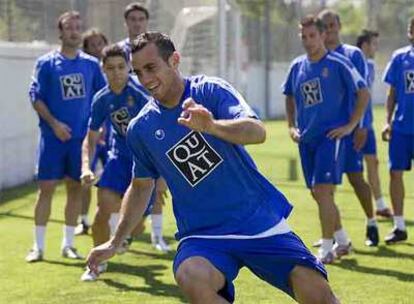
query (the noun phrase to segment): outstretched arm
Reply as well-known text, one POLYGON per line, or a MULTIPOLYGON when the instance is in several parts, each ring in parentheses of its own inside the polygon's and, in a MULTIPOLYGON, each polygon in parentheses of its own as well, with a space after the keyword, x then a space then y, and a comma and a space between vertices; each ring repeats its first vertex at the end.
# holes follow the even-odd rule
POLYGON ((87 260, 87 264, 91 270, 97 272, 97 268, 100 263, 111 258, 116 253, 116 249, 120 246, 128 234, 130 234, 137 223, 142 217, 145 211, 151 195, 154 185, 154 180, 149 178, 142 179, 135 178, 132 181, 122 201, 120 222, 119 223, 114 236, 107 242, 94 248, 89 254, 87 260))
POLYGON ((187 99, 183 104, 183 111, 181 116, 178 120, 179 123, 195 131, 207 133, 234 144, 239 144, 244 145, 262 143, 266 140, 266 131, 263 124, 260 120, 252 118, 244 118, 224 120, 220 119, 214 119, 212 113, 202 105, 198 104, 193 99, 187 99))

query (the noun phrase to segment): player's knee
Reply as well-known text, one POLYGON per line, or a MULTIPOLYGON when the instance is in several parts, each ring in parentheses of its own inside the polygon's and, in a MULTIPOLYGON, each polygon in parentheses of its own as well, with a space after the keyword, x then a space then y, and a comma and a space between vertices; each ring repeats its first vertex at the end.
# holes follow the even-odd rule
POLYGON ((390 177, 392 181, 398 181, 402 180, 402 175, 403 177, 402 171, 390 171, 390 177))
POLYGON ((175 278, 179 286, 188 296, 195 295, 199 293, 203 293, 207 291, 213 291, 212 283, 210 285, 210 281, 214 276, 214 275, 205 264, 205 262, 200 259, 196 258, 189 258, 182 263, 179 267, 176 273, 175 278))
POLYGON ((290 275, 289 280, 290 284, 294 291, 295 296, 299 303, 316 304, 335 304, 339 302, 333 293, 327 281, 320 273, 315 270, 302 266, 296 266, 290 275))
POLYGON ((317 202, 326 201, 326 199, 332 196, 332 191, 329 187, 321 185, 316 185, 312 190, 312 195, 317 202))

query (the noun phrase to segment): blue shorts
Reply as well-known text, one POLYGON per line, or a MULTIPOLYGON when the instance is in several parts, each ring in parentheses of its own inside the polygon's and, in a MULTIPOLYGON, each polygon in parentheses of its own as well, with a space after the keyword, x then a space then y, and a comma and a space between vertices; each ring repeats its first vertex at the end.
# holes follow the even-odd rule
MULTIPOLYGON (((109 157, 105 166, 101 177, 98 182, 96 186, 102 188, 106 188, 117 193, 122 197, 128 188, 131 182, 132 177, 132 173, 133 161, 126 157, 118 156, 109 157)), ((156 194, 155 188, 151 196, 150 201, 144 214, 145 217, 150 214, 152 210, 155 200, 156 194)))
POLYGON ((121 196, 125 193, 127 189, 130 184, 132 177, 132 169, 133 163, 131 159, 125 157, 119 156, 115 156, 109 158, 105 166, 101 177, 97 185, 98 187, 105 188, 109 189, 121 195, 121 196))
POLYGON ((389 166, 391 171, 396 171, 411 170, 412 162, 414 158, 414 134, 404 134, 394 130, 391 135, 389 146, 389 166))
POLYGON ((299 143, 299 149, 303 173, 308 188, 312 188, 317 184, 341 184, 342 180, 342 173, 344 157, 344 145, 342 140, 332 140, 325 136, 321 136, 309 143, 299 143))
POLYGON ((367 140, 364 146, 361 151, 363 154, 364 155, 375 155, 377 154, 376 141, 375 133, 374 129, 370 128, 369 130, 368 128, 367 140))
POLYGON ((206 259, 225 276, 226 283, 223 289, 219 291, 220 295, 230 302, 233 302, 235 298, 235 292, 233 282, 237 276, 240 269, 245 266, 261 279, 269 283, 293 297, 293 291, 289 285, 289 274, 297 264, 316 270, 327 280, 327 273, 323 265, 306 247, 298 236, 292 232, 287 233, 264 238, 246 240, 234 239, 211 239, 189 238, 180 243, 177 249, 177 253, 174 260, 173 269, 174 275, 182 262, 188 258, 198 256, 206 259))
POLYGON ((37 179, 40 180, 59 180, 69 176, 72 180, 80 181, 81 167, 81 155, 82 139, 71 139, 65 142, 60 141, 58 138, 50 136, 41 136, 39 141, 38 150, 37 179))
POLYGON ((363 172, 363 155, 362 151, 356 151, 353 146, 354 146, 353 139, 354 134, 352 133, 352 134, 347 136, 343 138, 345 145, 345 157, 344 168, 343 172, 346 173, 350 173, 363 172))
POLYGON ((96 147, 96 149, 94 157, 92 161, 91 168, 91 169, 94 173, 96 171, 96 167, 98 163, 99 160, 104 168, 108 159, 108 147, 105 143, 105 145, 98 144, 96 147))

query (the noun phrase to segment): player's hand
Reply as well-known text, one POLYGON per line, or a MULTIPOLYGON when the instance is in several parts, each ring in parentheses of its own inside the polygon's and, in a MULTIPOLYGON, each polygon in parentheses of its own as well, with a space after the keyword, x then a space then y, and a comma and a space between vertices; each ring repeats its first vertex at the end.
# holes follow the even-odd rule
POLYGON ((53 131, 57 138, 61 140, 63 142, 70 140, 72 136, 71 135, 71 128, 64 123, 56 120, 51 126, 53 131))
POLYGON ((203 106, 196 103, 193 99, 189 98, 185 100, 182 106, 183 110, 179 119, 178 117, 178 123, 187 127, 195 131, 202 132, 209 132, 213 126, 214 122, 212 113, 203 106))
POLYGON ((80 176, 82 184, 86 186, 91 186, 94 182, 96 177, 92 170, 88 169, 89 170, 83 170, 81 176, 80 176))
POLYGON ((391 138, 391 134, 392 128, 390 124, 388 122, 383 128, 381 133, 382 137, 382 140, 386 142, 388 142, 391 138))
POLYGON ((352 132, 354 128, 352 125, 348 124, 345 125, 340 127, 339 127, 328 132, 327 137, 331 139, 340 139, 348 135, 352 132))
POLYGON ((87 260, 87 264, 90 270, 96 273, 98 273, 98 268, 99 264, 109 259, 114 256, 116 252, 116 248, 108 241, 108 242, 102 244, 92 249, 88 255, 87 260))
POLYGON ((360 151, 364 146, 366 142, 368 133, 368 130, 365 128, 357 128, 354 134, 353 139, 353 144, 354 148, 356 151, 360 151))
POLYGON ((299 143, 300 139, 300 133, 298 128, 294 127, 289 127, 289 134, 291 138, 295 143, 299 143))

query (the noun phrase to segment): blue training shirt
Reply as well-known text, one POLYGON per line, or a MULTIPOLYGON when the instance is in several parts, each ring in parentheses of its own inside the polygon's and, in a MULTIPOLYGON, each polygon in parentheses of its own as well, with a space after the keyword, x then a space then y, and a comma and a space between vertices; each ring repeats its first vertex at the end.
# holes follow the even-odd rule
POLYGON ((210 111, 215 119, 233 119, 256 116, 238 92, 222 79, 200 75, 185 79, 185 90, 179 104, 173 108, 167 108, 152 98, 128 127, 127 142, 134 156, 134 178, 157 178, 161 176, 165 179, 171 192, 173 200, 173 208, 178 228, 177 239, 193 235, 256 235, 274 226, 283 218, 287 218, 291 211, 292 207, 283 195, 264 177, 259 173, 253 161, 242 145, 236 145, 207 134, 193 131, 177 122, 182 112, 182 102, 190 97, 210 111))
MULTIPOLYGON (((30 100, 33 103, 38 100, 43 101, 53 116, 60 121, 68 125, 71 129, 72 138, 82 138, 86 135, 87 125, 90 113, 91 102, 94 94, 105 85, 105 80, 101 71, 98 60, 92 56, 80 51, 74 59, 68 59, 58 51, 52 51, 42 56, 37 60, 29 91, 30 100)), ((45 120, 39 117, 39 124, 42 136, 55 136, 53 131, 45 120)))
POLYGON ((366 83, 349 60, 343 56, 335 52, 328 51, 319 61, 315 62, 310 61, 306 55, 298 56, 292 63, 286 81, 282 86, 283 94, 289 96, 293 96, 295 100, 297 125, 300 132, 300 140, 303 142, 310 142, 315 139, 326 134, 330 130, 348 123, 350 119, 349 110, 351 102, 348 96, 356 96, 356 92, 360 89, 366 87, 366 83))
POLYGON ((375 63, 373 59, 367 59, 367 76, 366 81, 367 79, 367 85, 370 91, 370 98, 365 114, 365 118, 367 127, 372 129, 373 127, 373 110, 372 105, 373 99, 373 94, 372 94, 374 82, 375 82, 375 74, 376 72, 375 63))
MULTIPOLYGON (((362 51, 357 47, 352 45, 346 44, 339 44, 334 51, 348 58, 355 67, 365 81, 367 81, 368 73, 368 69, 366 60, 364 55, 362 51)), ((360 123, 360 127, 368 128, 372 128, 372 123, 369 122, 369 115, 367 115, 367 110, 369 106, 368 106, 360 123)), ((353 105, 350 109, 351 114, 354 109, 356 99, 355 96, 348 96, 353 101, 353 105)))
POLYGON ((395 89, 395 97, 396 109, 392 124, 392 128, 403 134, 414 134, 414 50, 413 46, 408 46, 397 50, 393 53, 392 57, 385 70, 384 75, 384 81, 395 89))
POLYGON ((135 117, 147 102, 149 97, 143 87, 138 84, 131 75, 129 77, 128 82, 120 94, 117 94, 112 91, 108 85, 95 94, 92 106, 92 110, 89 124, 89 128, 94 131, 98 131, 104 122, 110 120, 111 129, 106 131, 111 134, 111 142, 109 148, 113 155, 121 156, 129 158, 133 158, 126 144, 126 133, 128 125, 132 118, 135 117))

